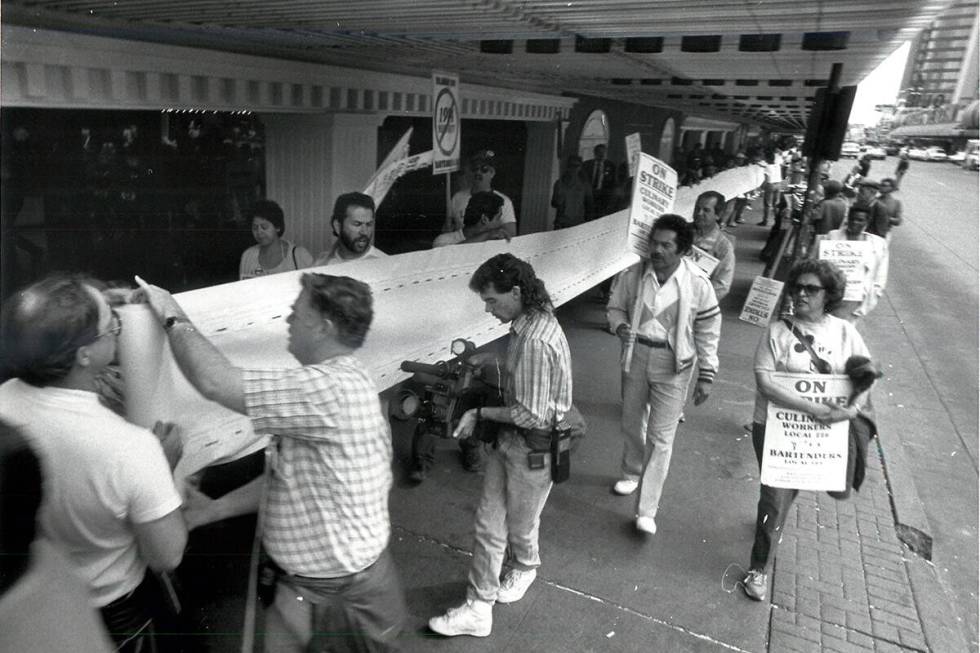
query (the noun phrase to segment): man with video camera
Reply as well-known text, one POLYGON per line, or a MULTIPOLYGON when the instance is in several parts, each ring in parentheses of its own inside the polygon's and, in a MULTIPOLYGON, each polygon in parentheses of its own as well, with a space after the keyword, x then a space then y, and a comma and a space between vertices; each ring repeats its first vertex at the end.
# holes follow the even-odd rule
MULTIPOLYGON (((498 434, 486 464, 483 492, 475 518, 475 541, 466 602, 429 621, 430 629, 442 635, 488 636, 492 628, 492 607, 495 602, 508 603, 521 599, 535 578, 540 559, 537 539, 541 513, 553 485, 553 440, 572 405, 572 382, 570 353, 566 338, 553 312, 553 306, 544 285, 529 264, 507 253, 494 256, 477 269, 468 285, 485 303, 485 310, 504 323, 510 323, 510 337, 505 358, 504 406, 470 409, 462 415, 453 437, 470 437, 480 420, 497 423, 498 434), (502 583, 499 578, 507 548, 510 552, 509 570, 502 583)), ((483 362, 489 362, 494 355, 486 354, 483 362)))

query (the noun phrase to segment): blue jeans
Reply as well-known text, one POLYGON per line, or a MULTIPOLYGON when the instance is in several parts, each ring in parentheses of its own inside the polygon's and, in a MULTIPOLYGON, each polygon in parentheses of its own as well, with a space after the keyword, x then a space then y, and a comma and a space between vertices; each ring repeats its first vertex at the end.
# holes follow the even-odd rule
POLYGON ((624 451, 622 461, 622 478, 641 481, 637 507, 637 516, 656 517, 671 458, 673 442, 686 399, 694 368, 689 368, 678 374, 674 372, 674 355, 671 349, 654 349, 638 343, 634 349, 630 372, 622 375, 623 410, 621 427, 624 439, 624 451))
POLYGON ((509 546, 508 564, 515 569, 530 570, 540 566, 538 539, 541 513, 551 490, 550 454, 544 454, 544 468, 533 470, 529 468, 528 457, 529 449, 523 437, 513 430, 505 427, 501 429, 496 448, 490 449, 486 464, 482 497, 476 512, 473 560, 469 575, 468 598, 492 603, 496 602, 505 555, 509 546))
POLYGON ((364 652, 388 653, 400 650, 398 639, 407 620, 407 611, 401 586, 390 552, 386 548, 374 564, 359 572, 342 577, 315 579, 284 575, 279 578, 273 604, 266 610, 264 640, 266 652, 299 651, 364 652))

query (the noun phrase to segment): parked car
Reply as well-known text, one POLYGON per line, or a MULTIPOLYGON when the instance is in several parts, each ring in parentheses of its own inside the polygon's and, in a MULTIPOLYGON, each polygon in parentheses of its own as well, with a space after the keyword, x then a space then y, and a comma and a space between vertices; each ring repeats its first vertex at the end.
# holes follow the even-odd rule
POLYGON ((951 155, 949 155, 948 160, 950 162, 958 165, 962 165, 966 158, 966 154, 965 150, 960 150, 951 155))
POLYGON ((937 146, 933 146, 926 149, 927 160, 932 161, 947 161, 948 157, 947 153, 941 148, 937 146))
POLYGON ((861 154, 860 146, 854 142, 844 142, 841 148, 840 157, 843 158, 847 157, 856 158, 861 154))
POLYGON ((865 147, 865 152, 871 159, 876 160, 884 160, 887 155, 885 149, 880 146, 876 145, 869 145, 865 147))
POLYGON ((964 168, 972 170, 980 170, 980 140, 972 139, 967 142, 967 147, 965 151, 965 158, 961 165, 964 168))
POLYGON ((924 161, 928 160, 928 154, 925 148, 914 147, 909 149, 908 152, 909 159, 914 160, 924 161))
POLYGON ((889 142, 885 144, 884 149, 887 155, 891 155, 893 156, 898 155, 903 147, 901 143, 889 142))

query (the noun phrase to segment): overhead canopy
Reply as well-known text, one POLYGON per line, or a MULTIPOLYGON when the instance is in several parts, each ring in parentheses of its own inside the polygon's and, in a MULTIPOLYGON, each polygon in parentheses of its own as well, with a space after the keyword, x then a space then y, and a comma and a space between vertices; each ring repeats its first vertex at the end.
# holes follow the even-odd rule
MULTIPOLYGON (((249 0, 184 0, 173 2, 150 0, 3 0, 3 24, 66 31, 369 70, 426 76, 434 69, 459 72, 462 82, 553 94, 567 92, 677 109, 696 116, 787 129, 803 128, 817 87, 825 84, 834 63, 843 63, 842 84, 856 84, 903 42, 912 39, 950 0, 793 0, 692 2, 688 0, 578 0, 571 2, 548 0, 249 0)), ((64 44, 70 59, 70 40, 64 44)))

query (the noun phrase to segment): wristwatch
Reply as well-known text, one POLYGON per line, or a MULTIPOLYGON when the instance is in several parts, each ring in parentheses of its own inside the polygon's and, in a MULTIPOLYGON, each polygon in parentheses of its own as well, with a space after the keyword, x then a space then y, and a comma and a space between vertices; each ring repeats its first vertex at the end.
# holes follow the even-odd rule
POLYGON ((178 324, 183 323, 189 323, 189 320, 183 317, 177 316, 170 316, 165 319, 163 326, 164 330, 169 333, 172 328, 178 324))
POLYGON ((482 421, 482 407, 478 407, 477 410, 476 414, 476 418, 477 422, 482 421))

